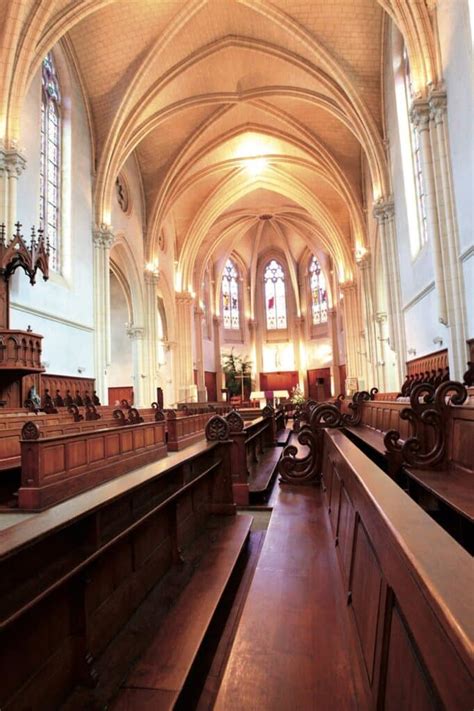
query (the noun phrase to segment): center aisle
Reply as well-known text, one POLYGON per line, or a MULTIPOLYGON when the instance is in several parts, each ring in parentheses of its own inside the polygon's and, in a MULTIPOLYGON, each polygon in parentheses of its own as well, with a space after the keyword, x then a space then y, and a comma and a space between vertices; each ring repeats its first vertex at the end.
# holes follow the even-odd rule
POLYGON ((282 486, 274 498, 274 509, 254 578, 252 582, 214 708, 219 711, 282 710, 315 711, 329 709, 340 711, 359 708, 357 698, 348 630, 349 622, 333 539, 322 493, 319 488, 282 486))

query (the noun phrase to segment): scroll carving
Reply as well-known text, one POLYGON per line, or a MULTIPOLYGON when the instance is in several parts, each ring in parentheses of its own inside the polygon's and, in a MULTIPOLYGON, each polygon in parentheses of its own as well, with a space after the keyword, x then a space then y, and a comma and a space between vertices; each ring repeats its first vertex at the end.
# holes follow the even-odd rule
POLYGON ((229 424, 225 418, 219 415, 216 415, 208 420, 205 430, 206 439, 209 441, 224 441, 229 439, 230 429, 229 424))
POLYGON ((166 420, 166 416, 163 410, 158 407, 157 407, 155 408, 154 409, 154 417, 155 421, 164 421, 166 420))
POLYGON ((113 418, 117 420, 117 424, 120 426, 124 426, 127 424, 127 420, 124 413, 124 411, 118 408, 113 411, 113 418))
POLYGON ((21 433, 21 439, 26 440, 36 440, 40 438, 40 431, 38 427, 35 423, 31 421, 27 421, 23 426, 21 433))
POLYGON ((226 415, 226 419, 229 425, 230 432, 242 432, 244 428, 244 421, 240 414, 236 411, 232 411, 226 415))
POLYGON ((71 404, 68 408, 68 412, 73 415, 74 422, 79 422, 83 420, 84 418, 82 414, 80 414, 78 406, 75 404, 71 404))
POLYGON ((128 418, 127 420, 129 424, 139 424, 144 422, 143 417, 141 417, 139 412, 137 408, 131 407, 128 412, 128 418))
POLYGON ((414 435, 402 443, 399 432, 395 430, 389 430, 386 434, 384 440, 385 447, 389 453, 397 453, 405 464, 421 469, 442 465, 447 455, 446 412, 449 407, 462 405, 467 398, 467 389, 462 383, 454 381, 444 381, 436 389, 430 383, 422 383, 415 385, 410 393, 410 407, 404 408, 400 414, 401 419, 409 421, 413 427, 414 435), (433 432, 433 438, 427 437, 425 431, 427 427, 433 432))
POLYGON ((85 406, 85 417, 86 421, 88 421, 97 420, 101 418, 101 416, 97 411, 96 406, 91 403, 85 406))
POLYGON ((266 418, 267 417, 272 417, 274 414, 274 408, 268 405, 266 405, 262 410, 262 417, 266 418))

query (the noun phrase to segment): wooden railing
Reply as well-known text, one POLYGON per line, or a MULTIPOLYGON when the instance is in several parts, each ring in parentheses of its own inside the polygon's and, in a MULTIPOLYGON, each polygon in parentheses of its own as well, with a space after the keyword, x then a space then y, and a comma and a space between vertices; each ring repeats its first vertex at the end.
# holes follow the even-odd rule
POLYGON ((164 422, 154 422, 123 426, 107 429, 41 438, 39 429, 35 423, 30 421, 23 427, 21 445, 21 486, 19 490, 19 508, 30 510, 41 510, 140 466, 157 460, 167 454, 164 422))
POLYGON ((206 425, 213 413, 208 412, 200 414, 195 414, 179 416, 173 411, 168 411, 166 422, 168 436, 167 443, 169 451, 178 451, 190 445, 203 439, 206 425))

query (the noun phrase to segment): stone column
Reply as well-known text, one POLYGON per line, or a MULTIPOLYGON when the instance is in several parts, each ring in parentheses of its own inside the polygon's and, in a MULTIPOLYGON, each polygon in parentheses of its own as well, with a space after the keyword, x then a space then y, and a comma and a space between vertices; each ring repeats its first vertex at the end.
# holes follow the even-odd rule
POLYGON ((358 358, 358 353, 357 355, 359 335, 357 332, 357 324, 353 318, 353 301, 356 294, 356 287, 354 282, 347 282, 339 285, 343 296, 343 319, 346 344, 347 368, 346 376, 349 378, 359 377, 358 358))
POLYGON ((15 224, 18 220, 17 211, 17 192, 18 178, 24 170, 26 166, 26 159, 14 146, 7 148, 2 144, 0 147, 0 223, 6 224, 6 231, 7 239, 10 240, 15 230, 14 228, 15 224))
POLYGON ((216 375, 217 398, 218 402, 223 400, 223 396, 221 390, 225 387, 223 370, 222 369, 221 342, 221 332, 222 318, 215 315, 213 318, 213 333, 214 351, 216 375))
POLYGON ((134 404, 137 408, 151 406, 147 401, 146 392, 146 383, 147 377, 144 371, 144 346, 145 328, 137 326, 132 324, 127 329, 127 334, 131 341, 132 347, 132 358, 133 374, 132 376, 134 388, 134 404))
POLYGON ((188 292, 179 292, 175 294, 177 311, 176 316, 177 320, 179 337, 177 343, 176 356, 176 372, 178 401, 190 401, 195 399, 196 393, 196 388, 193 381, 193 359, 192 338, 193 332, 192 313, 194 302, 194 297, 188 292))
POLYGON ((450 331, 449 358, 450 372, 453 379, 460 380, 464 372, 467 359, 466 338, 467 340, 465 294, 463 282, 463 275, 459 259, 459 239, 451 171, 450 154, 447 126, 447 98, 445 90, 433 90, 429 96, 430 119, 430 131, 433 159, 434 179, 437 199, 441 252, 446 304, 446 318, 450 331))
POLYGON ((377 324, 376 346, 377 370, 377 386, 381 392, 387 392, 387 385, 385 375, 385 367, 386 363, 385 358, 385 344, 388 340, 388 336, 385 336, 384 329, 387 322, 387 314, 383 312, 378 312, 375 316, 375 320, 377 324))
POLYGON ((158 384, 159 376, 159 364, 157 321, 157 310, 156 291, 159 280, 159 274, 148 270, 144 270, 145 294, 145 317, 146 321, 145 342, 144 374, 147 375, 143 385, 144 398, 147 408, 156 398, 156 388, 158 384))
POLYGON ((207 402, 207 393, 205 385, 204 362, 202 325, 204 314, 203 309, 199 306, 195 306, 194 311, 194 324, 195 346, 197 377, 198 402, 207 402))
POLYGON ((102 403, 108 403, 108 389, 107 374, 111 361, 110 299, 110 250, 114 240, 112 229, 109 225, 103 224, 93 232, 94 250, 94 314, 95 336, 95 362, 96 388, 102 403))
POLYGON ((341 384, 340 373, 339 345, 338 332, 338 328, 337 309, 333 307, 328 310, 328 324, 331 338, 332 356, 331 376, 333 387, 333 395, 335 396, 339 395, 342 391, 343 384, 341 384))
POLYGON ((255 319, 248 319, 248 325, 250 337, 251 351, 253 355, 252 359, 253 363, 253 369, 254 391, 260 391, 260 374, 262 367, 262 353, 261 348, 258 347, 257 338, 257 325, 255 319))
POLYGON ((435 181, 434 164, 430 133, 430 109, 429 102, 423 98, 414 101, 410 110, 410 119, 419 135, 420 143, 421 166, 423 178, 423 182, 426 198, 427 223, 428 233, 431 241, 434 265, 436 287, 438 299, 438 320, 444 325, 448 324, 445 282, 443 270, 443 264, 440 229, 435 181))
POLYGON ((294 341, 294 360, 295 368, 298 372, 298 383, 302 385, 306 393, 307 390, 307 372, 305 368, 306 361, 305 348, 305 320, 303 316, 295 316, 294 321, 294 325, 296 337, 294 341))
POLYGON ((404 377, 404 364, 406 356, 406 345, 404 321, 401 303, 401 294, 399 261, 396 240, 394 205, 392 198, 382 198, 374 204, 373 214, 378 224, 381 247, 384 276, 384 282, 386 286, 386 296, 389 338, 389 346, 396 355, 396 363, 397 389, 402 384, 404 377))
POLYGON ((375 327, 373 309, 371 254, 367 252, 356 261, 360 271, 362 291, 364 301, 365 321, 365 346, 367 366, 367 389, 378 385, 376 367, 376 344, 375 327))

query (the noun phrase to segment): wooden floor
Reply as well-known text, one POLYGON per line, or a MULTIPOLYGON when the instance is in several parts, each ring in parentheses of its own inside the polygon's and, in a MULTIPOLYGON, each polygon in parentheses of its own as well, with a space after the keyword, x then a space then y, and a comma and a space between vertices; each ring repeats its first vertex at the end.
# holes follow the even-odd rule
POLYGON ((329 534, 329 522, 321 491, 316 488, 280 487, 261 554, 242 615, 215 706, 218 711, 312 711, 357 709, 357 680, 353 674, 354 663, 349 642, 348 628, 349 620, 346 609, 333 539, 329 534))

